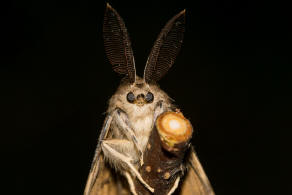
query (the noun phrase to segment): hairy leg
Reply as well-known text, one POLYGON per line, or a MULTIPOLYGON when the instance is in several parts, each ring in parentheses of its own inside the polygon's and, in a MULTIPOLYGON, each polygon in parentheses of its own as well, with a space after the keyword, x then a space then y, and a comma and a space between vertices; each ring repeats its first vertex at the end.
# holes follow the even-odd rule
POLYGON ((130 190, 131 191, 133 195, 137 195, 134 184, 133 180, 131 176, 128 172, 124 172, 125 177, 126 177, 129 184, 130 190))
POLYGON ((108 160, 114 164, 122 165, 122 168, 126 166, 129 170, 145 187, 152 192, 154 192, 154 189, 147 184, 143 179, 132 163, 134 160, 129 153, 125 152, 130 148, 131 148, 132 142, 131 142, 127 140, 121 140, 113 139, 111 140, 103 140, 101 144, 103 152, 105 156, 108 160))
POLYGON ((134 143, 136 150, 138 150, 139 154, 140 162, 141 166, 142 166, 144 162, 143 161, 143 151, 139 144, 138 143, 136 136, 134 132, 131 124, 126 113, 122 110, 118 108, 117 109, 114 116, 117 124, 123 132, 126 137, 134 143))

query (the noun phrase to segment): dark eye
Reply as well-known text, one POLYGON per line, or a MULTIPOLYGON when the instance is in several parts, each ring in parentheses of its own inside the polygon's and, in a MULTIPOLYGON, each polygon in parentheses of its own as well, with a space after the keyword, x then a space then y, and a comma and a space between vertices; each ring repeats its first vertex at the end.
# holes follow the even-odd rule
POLYGON ((127 95, 127 101, 131 103, 133 103, 135 99, 135 95, 131 92, 130 91, 127 95))
POLYGON ((154 97, 152 93, 150 92, 149 91, 146 95, 145 100, 149 103, 153 101, 154 99, 154 97))

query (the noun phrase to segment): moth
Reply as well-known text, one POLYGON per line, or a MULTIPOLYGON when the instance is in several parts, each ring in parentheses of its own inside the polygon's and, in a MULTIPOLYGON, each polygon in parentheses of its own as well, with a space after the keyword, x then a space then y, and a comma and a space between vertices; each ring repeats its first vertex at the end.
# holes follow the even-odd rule
MULTIPOLYGON (((136 179, 144 185, 151 193, 155 190, 145 182, 137 170, 138 165, 143 165, 143 152, 146 146, 156 118, 162 113, 166 111, 173 110, 174 106, 173 101, 164 91, 160 89, 157 83, 167 72, 172 65, 182 45, 185 28, 185 9, 169 20, 160 33, 151 51, 146 63, 143 77, 136 76, 135 62, 128 33, 123 20, 117 12, 117 11, 107 4, 104 17, 103 32, 105 51, 114 71, 120 74, 124 75, 120 85, 115 93, 110 99, 106 117, 100 133, 93 161, 84 192, 84 195, 108 194, 112 195, 117 194, 138 194, 135 190, 133 180, 136 179)), ((186 163, 186 171, 181 185, 180 194, 214 194, 211 186, 192 146, 188 152, 186 163)))

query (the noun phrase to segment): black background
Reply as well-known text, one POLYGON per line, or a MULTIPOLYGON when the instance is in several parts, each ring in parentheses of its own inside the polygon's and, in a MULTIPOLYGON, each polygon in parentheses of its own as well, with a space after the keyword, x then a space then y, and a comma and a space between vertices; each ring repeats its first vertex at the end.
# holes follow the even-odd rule
MULTIPOLYGON (((116 1, 110 1, 124 19, 132 41, 138 73, 141 77, 145 62, 155 39, 163 25, 175 14, 185 8, 187 9, 186 31, 183 47, 174 65, 166 76, 161 80, 160 85, 176 102, 181 108, 184 114, 198 127, 195 133, 193 142, 203 166, 217 194, 261 194, 277 192, 273 191, 274 181, 280 181, 271 175, 279 171, 276 163, 280 157, 280 153, 275 146, 279 145, 280 130, 289 130, 287 126, 282 126, 282 119, 289 119, 290 94, 289 71, 283 69, 281 65, 288 65, 284 44, 280 48, 279 43, 285 43, 285 30, 275 16, 284 16, 285 11, 279 11, 276 6, 267 2, 245 1, 178 1, 174 2, 150 1, 116 1), (279 106, 285 101, 285 111, 280 111, 279 106)), ((97 139, 104 117, 103 113, 106 109, 108 100, 118 85, 120 77, 113 72, 104 52, 102 36, 102 22, 105 5, 105 1, 76 1, 32 0, 24 1, 16 0, 1 2, 1 66, 0 73, 1 121, 0 125, 1 159, 1 194, 81 194, 87 178, 97 139)))

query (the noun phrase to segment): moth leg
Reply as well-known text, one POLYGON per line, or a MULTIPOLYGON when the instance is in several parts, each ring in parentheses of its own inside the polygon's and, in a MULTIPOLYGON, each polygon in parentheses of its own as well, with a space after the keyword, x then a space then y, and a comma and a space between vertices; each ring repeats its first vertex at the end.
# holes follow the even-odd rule
POLYGON ((159 115, 166 111, 165 107, 163 106, 163 102, 161 99, 160 102, 159 100, 155 106, 154 110, 153 123, 154 124, 156 120, 159 115))
POLYGON ((117 123, 120 127, 120 128, 129 140, 132 140, 135 146, 139 153, 141 167, 144 163, 143 156, 143 151, 141 147, 139 145, 136 136, 134 132, 131 124, 126 113, 122 110, 118 108, 117 107, 117 111, 115 117, 117 123))
POLYGON ((108 159, 114 161, 118 161, 121 165, 121 163, 124 164, 129 167, 131 171, 145 187, 152 192, 154 192, 154 189, 147 184, 143 179, 140 174, 136 169, 132 163, 131 163, 134 159, 120 152, 120 151, 127 150, 131 144, 132 144, 130 141, 126 140, 120 141, 122 140, 118 140, 121 143, 122 141, 122 144, 117 144, 117 140, 114 139, 112 140, 103 140, 101 144, 102 149, 104 154, 108 159), (119 146, 118 147, 118 148, 115 147, 119 146))
POLYGON ((132 178, 128 172, 124 172, 124 174, 127 179, 128 183, 130 187, 130 191, 131 191, 133 195, 137 195, 133 180, 132 178))
MULTIPOLYGON (((106 140, 102 140, 101 145, 102 143, 102 147, 106 146, 105 145, 111 148, 117 152, 122 154, 132 160, 129 161, 133 164, 135 164, 138 160, 136 156, 137 155, 132 154, 133 148, 134 150, 134 146, 133 142, 130 141, 125 139, 104 139, 106 140)), ((114 158, 117 156, 113 156, 110 152, 109 154, 107 149, 106 147, 104 151, 104 148, 102 148, 104 155, 111 161, 116 161, 119 165, 119 162, 121 162, 119 158, 114 158)))
POLYGON ((177 177, 172 188, 170 190, 167 195, 171 195, 177 188, 180 180, 180 177, 177 177))

